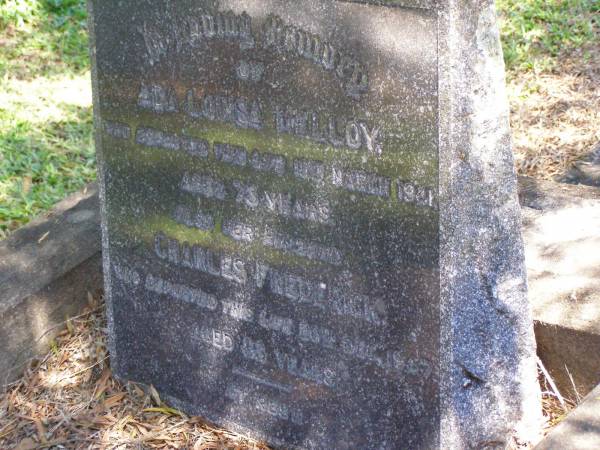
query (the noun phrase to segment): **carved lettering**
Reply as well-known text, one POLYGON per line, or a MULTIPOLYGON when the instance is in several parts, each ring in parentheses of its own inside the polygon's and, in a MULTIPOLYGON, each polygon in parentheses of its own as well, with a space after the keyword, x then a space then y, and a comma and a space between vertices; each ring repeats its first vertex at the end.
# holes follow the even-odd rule
POLYGON ((282 176, 284 175, 286 167, 286 161, 283 156, 266 153, 261 153, 254 151, 251 158, 250 162, 250 166, 254 169, 258 171, 265 172, 270 172, 282 176))
POLYGON ((248 307, 242 303, 230 301, 221 301, 223 313, 235 319, 248 322, 252 321, 254 314, 252 310, 248 307))
POLYGON ((375 325, 384 326, 387 322, 385 318, 385 306, 381 300, 371 298, 365 295, 350 291, 341 284, 333 287, 332 291, 329 297, 329 306, 332 311, 339 315, 351 317, 359 319, 375 325))
POLYGON ((240 222, 234 221, 226 221, 223 225, 222 229, 224 234, 232 238, 237 241, 246 242, 252 242, 255 240, 256 236, 255 230, 250 226, 246 224, 240 222))
POLYGON ((274 351, 276 363, 279 369, 297 377, 302 378, 332 388, 336 386, 339 381, 345 380, 348 376, 348 369, 343 361, 339 361, 332 362, 331 367, 311 360, 307 357, 301 358, 288 354, 276 348, 274 351))
POLYGON ((397 185, 398 189, 398 198, 400 202, 412 204, 419 206, 435 207, 435 200, 434 191, 431 189, 418 186, 410 182, 398 181, 397 185))
POLYGON ((333 185, 342 187, 353 192, 358 192, 366 194, 375 195, 382 197, 390 197, 390 186, 391 182, 388 178, 364 171, 345 171, 339 168, 333 167, 332 170, 332 181, 333 185))
POLYGON ((226 255, 218 255, 212 251, 197 245, 192 246, 186 242, 181 242, 173 238, 169 238, 162 232, 155 235, 154 251, 159 258, 179 266, 187 268, 220 277, 226 280, 235 282, 239 284, 245 284, 247 281, 247 273, 244 262, 241 259, 226 255))
POLYGON ((312 305, 324 309, 326 305, 327 293, 327 289, 326 284, 318 281, 310 280, 300 276, 292 274, 263 265, 257 264, 256 274, 259 274, 256 278, 257 287, 262 288, 266 287, 270 292, 284 297, 295 303, 312 305))
POLYGON ((235 282, 239 284, 245 284, 247 280, 247 273, 245 269, 245 263, 240 259, 225 255, 221 257, 221 276, 226 279, 235 282))
POLYGON ((207 231, 213 229, 215 225, 213 217, 199 210, 194 211, 189 206, 180 205, 175 208, 173 215, 173 219, 177 222, 183 225, 207 231))
POLYGON ((136 133, 136 143, 143 146, 159 148, 175 151, 183 150, 193 156, 204 158, 208 157, 208 144, 205 140, 200 140, 188 137, 182 137, 151 128, 140 127, 136 133))
POLYGON ((293 170, 296 177, 301 179, 313 181, 317 183, 321 183, 324 181, 325 171, 325 167, 322 162, 313 160, 298 159, 293 161, 293 170))
POLYGON ((312 242, 294 238, 269 230, 266 230, 263 240, 264 245, 277 249, 291 252, 300 256, 313 260, 318 260, 335 265, 342 265, 342 255, 340 251, 332 247, 325 246, 312 242))
POLYGON ((298 339, 305 342, 309 342, 325 348, 335 349, 337 340, 335 334, 329 329, 319 326, 310 324, 302 321, 298 326, 298 339))
POLYGON ((180 139, 177 135, 166 133, 162 131, 149 128, 138 128, 136 135, 136 143, 144 146, 161 148, 169 150, 180 150, 181 146, 180 139))
POLYGON ((150 85, 142 84, 138 98, 138 106, 142 109, 146 109, 158 114, 178 112, 178 104, 175 92, 172 87, 166 87, 159 85, 150 85))
POLYGON ((258 324, 262 327, 268 330, 279 332, 288 336, 291 336, 293 333, 293 323, 292 319, 281 317, 275 314, 269 313, 268 311, 264 310, 259 313, 258 320, 258 324))
POLYGON ((329 204, 324 201, 306 201, 297 198, 295 199, 288 193, 266 192, 253 185, 243 183, 236 180, 233 184, 236 191, 237 191, 236 202, 250 209, 264 209, 270 212, 286 217, 292 217, 299 220, 303 220, 326 224, 331 224, 330 209, 329 204))
POLYGON ((116 262, 112 264, 113 271, 117 279, 118 279, 124 282, 136 286, 140 284, 141 278, 138 272, 124 264, 116 262))
POLYGON ((244 358, 263 364, 267 363, 267 355, 266 348, 263 342, 259 340, 255 340, 245 335, 242 339, 242 344, 241 348, 242 354, 244 358))
POLYGON ((226 195, 225 185, 219 180, 207 175, 191 173, 187 172, 184 175, 180 186, 183 191, 194 194, 197 194, 207 198, 215 198, 220 200, 224 200, 226 195))
POLYGON ((242 147, 231 145, 229 144, 215 143, 214 148, 215 156, 217 160, 227 164, 231 164, 239 166, 245 166, 247 162, 247 154, 246 150, 242 147))
POLYGON ((199 289, 192 288, 184 285, 173 283, 158 277, 151 275, 146 276, 145 288, 149 291, 163 295, 167 295, 174 298, 212 311, 216 310, 218 303, 215 297, 199 289))
POLYGON ((185 112, 191 117, 232 124, 245 129, 252 129, 261 130, 263 126, 262 108, 257 100, 251 101, 245 98, 222 95, 208 95, 201 99, 196 99, 194 91, 191 88, 187 93, 185 103, 185 112))
POLYGON ((301 137, 320 143, 327 143, 337 148, 345 146, 352 150, 362 150, 374 156, 380 156, 382 152, 382 134, 377 126, 370 128, 366 123, 330 116, 321 116, 316 112, 298 111, 292 108, 284 109, 276 105, 273 113, 276 131, 301 137))
POLYGON ((335 74, 341 80, 346 95, 358 100, 360 96, 368 91, 369 79, 366 67, 355 59, 349 54, 338 49, 331 44, 323 41, 319 36, 305 31, 297 27, 285 24, 278 16, 270 15, 264 27, 262 44, 264 48, 271 49, 278 53, 288 53, 308 60, 335 74))
POLYGON ((302 412, 288 406, 275 400, 257 395, 253 392, 248 392, 246 387, 229 384, 226 389, 225 396, 239 405, 248 405, 249 407, 281 421, 291 422, 297 425, 305 425, 304 416, 302 412))
POLYGON ((128 125, 117 122, 107 121, 103 122, 104 127, 104 131, 110 136, 114 138, 126 140, 130 138, 131 134, 131 130, 128 125))

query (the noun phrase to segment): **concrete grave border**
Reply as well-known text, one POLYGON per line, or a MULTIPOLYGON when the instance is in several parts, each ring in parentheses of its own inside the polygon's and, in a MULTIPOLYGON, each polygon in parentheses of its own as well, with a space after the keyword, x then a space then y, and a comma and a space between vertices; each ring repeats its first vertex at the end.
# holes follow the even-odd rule
POLYGON ((99 293, 102 287, 99 203, 97 186, 91 183, 83 190, 64 199, 49 212, 16 231, 0 244, 0 387, 19 377, 27 360, 45 353, 66 319, 79 313, 88 300, 88 292, 99 293))

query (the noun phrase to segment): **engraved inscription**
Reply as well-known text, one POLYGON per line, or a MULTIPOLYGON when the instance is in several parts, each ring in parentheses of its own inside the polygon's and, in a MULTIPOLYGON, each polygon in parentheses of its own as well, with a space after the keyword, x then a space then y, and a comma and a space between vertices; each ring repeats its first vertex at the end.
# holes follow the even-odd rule
POLYGON ((324 224, 331 224, 330 208, 327 202, 318 200, 312 201, 307 201, 297 198, 293 198, 291 194, 278 192, 270 192, 264 191, 253 185, 240 182, 236 180, 233 184, 236 191, 236 202, 250 209, 263 209, 285 217, 292 217, 296 219, 316 222, 324 224))
POLYGON ((192 330, 192 334, 196 341, 205 343, 218 350, 227 353, 233 352, 235 348, 235 344, 234 337, 224 331, 213 328, 207 327, 205 328, 200 328, 196 330, 192 330))
POLYGON ((166 133, 162 131, 150 128, 138 128, 136 135, 136 143, 144 146, 161 148, 169 150, 179 150, 181 146, 180 143, 180 139, 177 135, 166 133))
POLYGON ((267 353, 266 348, 263 342, 259 340, 255 340, 245 335, 242 340, 241 349, 242 354, 246 359, 257 362, 261 364, 267 364, 267 353))
POLYGON ((149 274, 146 278, 145 288, 149 291, 164 295, 166 295, 191 304, 213 311, 217 309, 218 303, 215 297, 206 293, 202 290, 193 288, 180 284, 173 283, 164 279, 150 275, 149 274))
POLYGON ((282 176, 284 175, 286 168, 286 161, 283 156, 267 153, 261 153, 254 151, 250 160, 250 166, 254 169, 258 171, 265 172, 270 172, 282 176))
POLYGON ((271 230, 267 228, 262 234, 253 226, 234 220, 228 220, 223 223, 222 232, 236 241, 249 243, 261 239, 263 245, 279 250, 290 252, 295 254, 312 260, 321 261, 335 265, 341 265, 343 261, 342 253, 338 249, 326 246, 313 242, 291 237, 271 230))
POLYGON ((138 98, 138 106, 142 109, 146 109, 158 114, 167 113, 173 113, 178 112, 178 104, 176 95, 174 89, 171 87, 166 87, 159 85, 150 85, 142 84, 138 98))
MULTIPOLYGON (((370 125, 363 120, 357 120, 334 116, 330 114, 321 114, 315 111, 299 111, 295 108, 271 105, 273 123, 267 124, 278 133, 285 133, 322 144, 331 145, 335 148, 345 147, 355 151, 360 150, 377 157, 383 154, 383 136, 381 128, 377 125, 370 125)), ((209 94, 197 99, 194 89, 188 89, 183 105, 183 110, 189 117, 230 124, 245 129, 261 130, 266 126, 261 100, 251 99, 224 94, 209 94)), ((173 89, 161 86, 141 87, 138 102, 140 107, 159 113, 172 112, 178 102, 173 89)))
POLYGON ((175 239, 169 238, 163 233, 156 233, 154 249, 156 255, 161 259, 176 265, 220 277, 226 280, 241 284, 245 284, 247 280, 247 273, 244 262, 241 259, 226 255, 219 255, 212 251, 197 245, 191 245, 185 242, 182 243, 175 239))
POLYGON ((373 155, 380 156, 382 152, 381 132, 378 127, 369 127, 366 123, 330 116, 319 116, 317 112, 298 111, 292 108, 283 109, 277 106, 274 111, 275 128, 278 133, 286 133, 309 139, 316 142, 330 144, 335 147, 346 147, 352 150, 364 150, 373 155))
POLYGON ((317 183, 321 183, 324 181, 325 173, 325 167, 323 163, 319 161, 311 160, 298 159, 293 161, 293 167, 294 175, 298 178, 313 181, 317 183))
POLYGON ((332 181, 333 185, 343 187, 350 191, 351 191, 374 195, 382 197, 389 197, 390 193, 390 181, 388 178, 363 171, 345 171, 334 166, 332 169, 332 181))
POLYGON ((244 98, 225 95, 207 95, 201 99, 197 99, 193 90, 190 89, 187 94, 185 104, 185 111, 191 117, 232 124, 245 129, 252 129, 261 130, 263 126, 262 110, 259 102, 255 100, 251 101, 244 98))
POLYGON ((380 300, 371 298, 365 295, 350 291, 340 284, 333 287, 328 303, 332 311, 339 315, 357 318, 373 324, 382 326, 386 325, 385 314, 385 304, 380 300))
POLYGON ((326 308, 327 294, 327 285, 321 282, 309 279, 264 265, 256 269, 256 283, 257 287, 262 288, 266 287, 271 292, 299 304, 307 304, 318 307, 322 309, 326 308))
POLYGON ((119 139, 129 139, 131 135, 131 130, 129 126, 118 122, 108 121, 103 122, 105 132, 112 137, 119 139))
POLYGON ((225 185, 220 181, 210 176, 206 175, 191 173, 188 172, 184 174, 180 187, 183 191, 194 194, 198 194, 207 198, 215 198, 220 200, 224 200, 226 195, 225 185))
POLYGON ((270 15, 264 27, 264 37, 262 43, 263 47, 272 49, 281 54, 286 53, 296 55, 322 67, 326 70, 331 71, 342 81, 346 94, 358 100, 361 95, 368 91, 369 81, 368 74, 365 66, 360 63, 348 53, 337 48, 324 40, 319 36, 305 31, 292 25, 286 25, 278 16, 270 15))
POLYGON ((241 60, 238 64, 236 68, 236 74, 237 78, 243 81, 248 81, 256 83, 260 81, 263 76, 265 68, 263 63, 257 61, 251 60, 241 60))
POLYGON ((135 270, 120 262, 113 262, 112 267, 116 278, 126 283, 136 286, 140 284, 141 278, 139 273, 135 270))
POLYGON ((256 233, 254 229, 249 225, 240 222, 234 221, 226 221, 223 225, 222 230, 224 234, 232 238, 237 241, 244 242, 253 242, 256 238, 256 233))
POLYGON ((254 314, 252 310, 242 303, 224 300, 220 303, 222 303, 222 307, 223 313, 235 319, 248 322, 252 322, 254 314))
MULTIPOLYGON (((245 405, 281 421, 291 422, 297 425, 304 425, 305 421, 303 413, 295 408, 292 408, 282 403, 255 393, 240 385, 231 384, 226 387, 225 396, 234 402, 238 405, 245 405)), ((236 374, 247 377, 238 370, 236 374)), ((251 377, 253 379, 258 377, 251 377)))
POLYGON ((138 31, 143 37, 146 53, 146 60, 151 67, 167 60, 175 50, 179 52, 186 47, 195 48, 214 40, 231 41, 238 41, 240 49, 252 49, 255 45, 255 40, 252 33, 250 16, 245 13, 237 15, 229 11, 215 14, 203 14, 199 16, 188 16, 175 23, 165 20, 164 14, 160 16, 158 24, 144 22, 143 26, 139 27, 138 31))
POLYGON ((276 363, 279 369, 297 377, 304 379, 333 388, 341 381, 347 379, 349 375, 349 371, 345 362, 339 359, 330 363, 312 360, 308 357, 300 358, 286 353, 281 350, 276 348, 274 351, 276 363))
POLYGON ((414 183, 402 181, 398 181, 398 198, 400 202, 413 204, 420 206, 435 207, 434 193, 432 189, 425 188, 415 185, 414 183))
POLYGON ((207 231, 213 229, 215 225, 214 220, 212 216, 199 210, 194 210, 188 206, 180 205, 175 208, 173 215, 173 219, 177 222, 183 225, 207 231))
POLYGON ((318 260, 335 265, 341 265, 343 257, 340 251, 332 247, 324 246, 316 243, 294 238, 275 232, 271 230, 267 230, 263 239, 264 244, 276 249, 288 251, 312 260, 318 260))
POLYGON ((142 127, 137 130, 136 135, 136 143, 148 147, 153 147, 176 151, 182 150, 193 156, 204 158, 208 157, 208 142, 201 140, 188 137, 182 137, 151 128, 142 127))
POLYGON ((216 143, 214 145, 214 151, 216 159, 224 163, 231 164, 239 166, 245 166, 247 162, 247 154, 246 150, 242 147, 232 145, 228 144, 216 143))
POLYGON ((223 13, 218 13, 213 15, 205 14, 198 18, 192 17, 186 19, 186 25, 188 26, 183 28, 183 35, 188 36, 191 46, 197 46, 203 39, 217 39, 236 40, 240 42, 240 48, 247 49, 254 47, 254 38, 252 34, 251 23, 251 19, 249 15, 245 13, 237 15, 230 11, 223 13))

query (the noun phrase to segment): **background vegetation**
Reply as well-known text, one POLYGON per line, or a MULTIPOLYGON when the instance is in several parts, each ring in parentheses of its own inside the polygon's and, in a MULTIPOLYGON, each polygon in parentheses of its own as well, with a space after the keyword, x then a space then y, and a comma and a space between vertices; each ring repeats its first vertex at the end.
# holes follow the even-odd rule
MULTIPOLYGON (((91 98, 89 80, 85 0, 0 0, 0 239, 10 232, 95 177, 95 163, 92 138, 91 98)), ((561 55, 599 43, 600 0, 498 0, 502 24, 503 43, 509 78, 518 78, 527 73, 560 70, 561 55)), ((590 60, 594 54, 584 51, 579 57, 590 60)))
POLYGON ((92 138, 92 120, 87 47, 86 9, 84 0, 0 0, 0 239, 10 231, 25 223, 95 177, 95 162, 92 138))

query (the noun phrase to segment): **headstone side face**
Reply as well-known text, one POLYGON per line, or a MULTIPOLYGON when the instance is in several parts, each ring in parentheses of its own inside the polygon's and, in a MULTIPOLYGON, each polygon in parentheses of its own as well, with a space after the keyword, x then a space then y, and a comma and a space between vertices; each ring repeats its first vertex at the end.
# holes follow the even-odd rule
POLYGON ((505 88, 504 67, 494 1, 449 1, 440 18, 440 151, 440 243, 442 338, 442 406, 442 448, 505 448, 515 441, 535 442, 539 439, 541 412, 532 317, 528 301, 520 216, 511 145, 508 104, 505 88))

